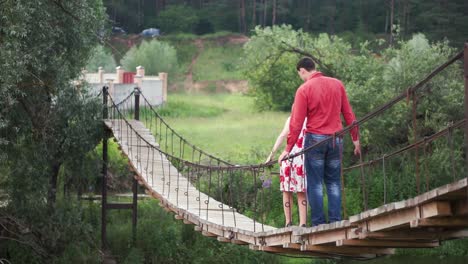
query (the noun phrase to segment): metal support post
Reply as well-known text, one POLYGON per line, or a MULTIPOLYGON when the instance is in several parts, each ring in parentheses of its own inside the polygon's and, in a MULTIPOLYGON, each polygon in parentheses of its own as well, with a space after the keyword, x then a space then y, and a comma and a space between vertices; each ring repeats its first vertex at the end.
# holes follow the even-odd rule
MULTIPOLYGON (((103 143, 102 152, 103 150, 102 157, 103 161, 102 168, 102 198, 101 205, 102 209, 101 222, 101 249, 107 249, 106 230, 106 216, 107 194, 107 180, 108 158, 108 130, 103 121, 103 143)), ((108 102, 108 87, 104 86, 102 91, 103 97, 103 118, 104 120, 108 118, 108 110, 107 106, 108 102)))

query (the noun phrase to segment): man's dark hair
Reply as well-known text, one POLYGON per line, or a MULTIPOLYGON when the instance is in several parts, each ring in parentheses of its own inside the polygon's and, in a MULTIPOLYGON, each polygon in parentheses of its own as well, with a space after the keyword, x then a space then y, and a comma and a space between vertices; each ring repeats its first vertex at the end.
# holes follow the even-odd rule
POLYGON ((301 70, 299 69, 302 68, 303 68, 310 72, 310 71, 315 70, 315 64, 311 57, 304 57, 300 59, 296 66, 297 71, 301 70))

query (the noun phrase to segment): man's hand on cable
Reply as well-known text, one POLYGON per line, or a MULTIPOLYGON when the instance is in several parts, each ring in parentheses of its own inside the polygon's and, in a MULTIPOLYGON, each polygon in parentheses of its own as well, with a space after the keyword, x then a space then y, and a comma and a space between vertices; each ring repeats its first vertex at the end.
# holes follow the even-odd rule
POLYGON ((285 151, 282 152, 278 159, 278 162, 281 166, 281 161, 287 156, 289 155, 289 152, 285 150, 285 151))
POLYGON ((361 153, 361 148, 359 140, 355 140, 357 141, 353 141, 354 149, 354 154, 356 155, 360 155, 361 153))

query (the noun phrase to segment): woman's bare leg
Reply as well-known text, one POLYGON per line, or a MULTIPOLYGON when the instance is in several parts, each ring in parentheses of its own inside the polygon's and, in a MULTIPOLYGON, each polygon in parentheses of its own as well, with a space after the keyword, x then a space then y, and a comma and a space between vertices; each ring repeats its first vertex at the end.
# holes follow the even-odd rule
POLYGON ((304 192, 298 192, 297 195, 298 204, 299 212, 299 217, 300 219, 299 226, 306 225, 307 221, 307 204, 306 193, 304 192))
POLYGON ((293 203, 293 201, 292 192, 288 192, 284 191, 283 194, 283 205, 285 217, 285 226, 292 222, 292 218, 291 207, 293 203))

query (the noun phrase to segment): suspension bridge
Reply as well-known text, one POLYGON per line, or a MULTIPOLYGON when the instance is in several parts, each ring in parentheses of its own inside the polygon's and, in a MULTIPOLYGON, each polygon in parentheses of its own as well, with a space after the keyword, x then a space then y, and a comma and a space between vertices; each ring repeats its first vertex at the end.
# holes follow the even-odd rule
POLYGON ((123 102, 114 102, 106 87, 102 88, 105 135, 103 145, 102 241, 106 241, 106 211, 110 209, 133 209, 133 224, 136 225, 136 201, 137 183, 141 185, 149 195, 159 200, 161 206, 167 211, 175 214, 175 218, 191 225, 205 236, 212 237, 220 242, 247 245, 250 249, 280 254, 290 254, 326 258, 368 259, 394 254, 396 248, 432 248, 440 246, 443 241, 468 237, 467 144, 463 145, 463 138, 468 139, 468 123, 464 121, 468 115, 468 43, 463 50, 436 68, 422 80, 335 135, 288 158, 292 159, 336 137, 342 137, 355 126, 372 128, 369 122, 388 111, 398 103, 412 103, 412 127, 417 130, 417 95, 427 92, 425 88, 430 81, 448 67, 461 61, 464 68, 465 96, 465 118, 451 123, 445 128, 423 138, 417 138, 397 150, 375 157, 366 159, 362 157, 348 167, 341 169, 344 220, 313 227, 276 227, 267 225, 271 204, 271 198, 275 187, 268 188, 268 183, 274 175, 272 167, 275 162, 255 165, 236 165, 207 153, 189 142, 169 126, 137 87, 123 102), (117 142, 121 151, 127 158, 135 176, 133 204, 107 203, 106 185, 108 140, 111 136, 117 142), (414 174, 398 176, 414 178, 414 186, 400 186, 398 178, 388 176, 391 161, 411 153, 414 174), (441 145, 441 141, 445 142, 450 165, 446 175, 433 175, 427 170, 434 147, 441 145), (351 190, 359 190, 362 212, 348 216, 345 192, 351 190), (369 198, 375 188, 370 179, 377 171, 382 183, 381 205, 369 204, 369 198), (402 187, 414 189, 414 196, 398 200, 390 197, 401 197, 390 193, 398 193, 402 187), (347 174, 359 177, 359 189, 347 186, 345 179, 347 174))

